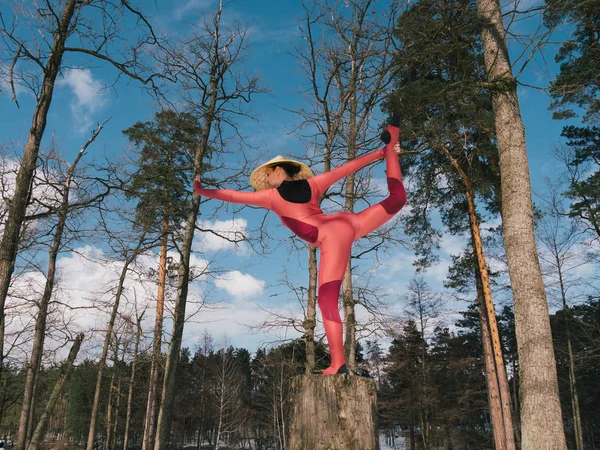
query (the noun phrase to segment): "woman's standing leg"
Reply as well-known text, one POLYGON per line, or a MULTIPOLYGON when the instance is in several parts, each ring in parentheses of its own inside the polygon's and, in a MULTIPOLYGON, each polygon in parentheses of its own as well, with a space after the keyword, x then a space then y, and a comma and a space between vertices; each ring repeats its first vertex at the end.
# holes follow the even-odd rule
POLYGON ((336 220, 335 234, 324 235, 320 249, 320 258, 318 278, 318 301, 331 355, 331 365, 322 372, 326 374, 335 374, 341 366, 345 365, 345 358, 343 340, 343 326, 339 311, 338 302, 341 285, 350 256, 352 243, 354 239, 354 227, 348 220, 336 220))

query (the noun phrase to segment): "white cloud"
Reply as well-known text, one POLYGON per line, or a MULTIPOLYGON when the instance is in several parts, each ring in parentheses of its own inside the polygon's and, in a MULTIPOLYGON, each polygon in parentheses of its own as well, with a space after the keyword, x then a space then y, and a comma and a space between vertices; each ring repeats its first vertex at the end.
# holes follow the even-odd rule
POLYGON ((215 286, 226 291, 230 295, 236 299, 241 300, 256 297, 264 292, 265 286, 265 281, 254 278, 252 275, 242 273, 238 271, 231 271, 215 280, 215 286))
POLYGON ((179 6, 174 9, 173 15, 176 19, 180 20, 192 13, 196 10, 201 10, 206 9, 213 4, 213 0, 187 0, 186 2, 179 6))
POLYGON ((197 237, 194 241, 193 247, 194 251, 211 251, 215 252, 223 250, 232 250, 239 254, 246 254, 248 247, 244 242, 233 242, 240 241, 247 236, 247 220, 240 218, 222 221, 218 220, 213 222, 206 220, 202 220, 198 221, 198 227, 207 230, 211 230, 214 232, 199 232, 197 237))
POLYGON ((70 104, 72 115, 78 126, 78 132, 87 132, 94 122, 93 115, 104 108, 108 103, 108 99, 106 94, 103 90, 103 84, 93 77, 91 70, 87 69, 70 69, 65 71, 63 78, 57 81, 57 87, 66 87, 70 88, 74 96, 70 104))

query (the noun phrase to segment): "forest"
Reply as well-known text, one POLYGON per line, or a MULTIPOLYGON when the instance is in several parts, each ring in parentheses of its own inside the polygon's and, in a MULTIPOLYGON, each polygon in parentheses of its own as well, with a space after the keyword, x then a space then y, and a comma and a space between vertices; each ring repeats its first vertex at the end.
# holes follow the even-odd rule
MULTIPOLYGON (((324 173, 381 146, 380 135, 392 114, 400 118, 400 162, 409 203, 393 220, 355 243, 338 298, 344 329, 344 351, 351 375, 371 378, 376 390, 380 449, 440 450, 477 449, 595 449, 600 447, 600 67, 600 0, 388 0, 319 0, 295 3, 286 42, 252 23, 238 2, 188 2, 167 14, 160 6, 126 0, 5 1, 0 7, 0 91, 3 119, 27 116, 1 129, 0 278, 0 445, 14 450, 289 449, 290 379, 313 375, 331 364, 317 298, 318 249, 284 231, 264 211, 195 196, 191 184, 196 174, 210 188, 249 190, 248 174, 266 157, 262 133, 269 130, 279 153, 290 142, 260 113, 271 90, 266 61, 284 53, 294 68, 274 63, 282 72, 293 71, 296 100, 277 106, 288 135, 302 145, 294 156, 324 173), (550 145, 536 146, 522 111, 534 93, 543 97, 561 137, 550 145), (230 344, 226 334, 238 333, 239 301, 253 304, 259 321, 246 332, 248 345, 230 344), (120 98, 122 111, 97 119, 108 107, 104 95, 120 98), (80 87, 101 75, 107 81, 89 98, 80 87), (88 112, 78 114, 63 96, 66 87, 88 112), (256 346, 250 336, 254 332, 279 335, 256 346), (266 44, 277 50, 253 60, 266 44)), ((357 212, 381 200, 388 190, 374 166, 337 182, 319 201, 323 211, 357 212)))

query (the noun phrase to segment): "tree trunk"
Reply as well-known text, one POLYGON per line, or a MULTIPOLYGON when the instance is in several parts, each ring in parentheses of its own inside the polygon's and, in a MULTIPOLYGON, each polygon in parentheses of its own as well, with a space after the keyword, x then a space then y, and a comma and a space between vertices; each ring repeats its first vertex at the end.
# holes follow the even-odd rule
MULTIPOLYGON (((353 293, 352 270, 351 258, 350 257, 344 276, 342 286, 342 300, 344 315, 344 347, 347 360, 347 365, 350 370, 355 370, 356 366, 356 329, 355 302, 353 293)), ((350 161, 356 158, 357 152, 357 95, 352 95, 349 105, 349 113, 350 117, 349 122, 347 160, 350 161)), ((355 202, 355 173, 351 173, 346 177, 345 186, 345 198, 344 211, 351 214, 354 210, 355 202)), ((352 65, 352 75, 350 78, 349 92, 355 93, 358 74, 358 64, 356 60, 356 50, 353 45, 351 52, 354 59, 352 65)))
POLYGON ((316 313, 317 291, 317 248, 309 245, 308 250, 309 257, 308 260, 308 267, 309 277, 307 303, 306 318, 303 324, 305 332, 306 363, 305 372, 308 376, 314 370, 315 366, 315 343, 316 313))
POLYGON ((47 403, 45 410, 40 419, 33 434, 28 450, 39 450, 41 441, 43 440, 48 422, 53 412, 61 392, 69 377, 72 370, 73 364, 76 358, 84 335, 80 333, 76 338, 73 344, 68 357, 61 369, 60 374, 53 391, 47 403))
POLYGON ((0 376, 2 372, 4 354, 5 304, 14 268, 22 224, 24 220, 31 193, 31 185, 36 167, 40 144, 45 130, 47 117, 51 102, 56 78, 61 68, 63 53, 70 25, 78 0, 67 0, 60 18, 52 46, 44 72, 42 87, 33 116, 32 123, 16 179, 14 195, 9 203, 8 216, 4 225, 4 231, 0 247, 0 376))
POLYGON ((569 386, 570 390, 574 432, 576 444, 576 450, 583 450, 583 435, 579 403, 578 395, 576 386, 575 365, 570 334, 570 326, 569 322, 570 316, 570 310, 567 303, 566 292, 562 275, 562 267, 557 257, 557 266, 559 269, 559 280, 563 305, 563 309, 565 313, 565 324, 567 339, 569 362, 569 386))
POLYGON ((115 377, 115 372, 114 370, 111 376, 111 380, 109 390, 107 409, 106 416, 106 437, 104 446, 104 450, 111 450, 112 430, 112 421, 113 405, 112 407, 114 393, 115 389, 114 385, 115 377))
POLYGON ((135 384, 135 380, 137 363, 137 358, 139 350, 139 345, 142 333, 141 322, 141 317, 138 317, 137 324, 137 332, 132 364, 128 395, 126 415, 125 428, 124 435, 123 450, 127 450, 128 446, 129 436, 129 430, 131 421, 133 394, 135 384))
POLYGON ((461 177, 465 188, 465 196, 467 201, 473 250, 476 262, 476 281, 484 355, 486 366, 486 376, 496 450, 515 450, 514 432, 510 400, 510 392, 507 375, 502 353, 502 349, 490 284, 489 275, 485 258, 477 214, 475 200, 470 179, 457 161, 443 145, 440 149, 448 158, 461 177))
POLYGON ((288 448, 290 450, 321 450, 328 449, 361 450, 379 450, 377 419, 376 390, 374 381, 368 378, 342 375, 307 375, 293 377, 291 381, 288 448))
MULTIPOLYGON (((496 317, 487 267, 484 254, 479 225, 475 209, 475 204, 470 183, 466 183, 467 190, 466 194, 469 210, 469 218, 474 250, 477 262, 477 272, 480 279, 483 296, 484 313, 489 330, 488 339, 490 340, 495 374, 500 398, 500 421, 495 421, 495 431, 497 426, 498 433, 504 443, 500 448, 508 450, 515 450, 514 434, 510 401, 510 392, 506 370, 503 358, 499 332, 496 317)), ((484 324, 482 320, 482 331, 484 324)))
POLYGON ((137 247, 125 261, 120 277, 106 332, 102 351, 100 359, 98 363, 98 372, 93 403, 87 442, 86 450, 94 450, 94 442, 102 381, 109 346, 123 290, 123 287, 128 270, 129 265, 133 262, 138 255, 143 242, 145 238, 144 234, 140 239, 137 247))
MULTIPOLYGON (((178 284, 173 321, 172 337, 168 349, 163 381, 160 407, 157 422, 154 450, 166 450, 169 440, 175 393, 175 380, 180 351, 185 318, 185 313, 190 277, 190 269, 189 264, 197 217, 201 198, 194 196, 190 210, 184 226, 184 233, 181 246, 178 274, 178 284)), ((197 150, 194 163, 194 173, 201 173, 201 166, 205 150, 208 146, 208 140, 211 123, 205 123, 201 147, 197 150)))
POLYGON ((488 396, 491 420, 495 446, 495 450, 506 450, 504 423, 502 419, 502 408, 499 389, 498 382, 494 360, 489 328, 483 295, 483 290, 481 286, 481 278, 477 272, 476 282, 478 294, 477 302, 478 306, 481 326, 483 349, 488 396))
POLYGON ((574 424, 574 431, 576 443, 576 450, 584 450, 583 435, 580 411, 578 396, 576 387, 576 383, 574 367, 574 360, 571 342, 570 338, 568 338, 569 366, 569 383, 571 396, 572 412, 574 424))
POLYGON ((537 252, 534 230, 530 180, 523 122, 520 113, 515 80, 512 74, 499 0, 477 0, 478 15, 483 19, 482 38, 488 81, 493 84, 493 104, 501 172, 503 230, 510 277, 513 291, 516 333, 520 365, 521 414, 522 430, 521 437, 523 450, 536 449, 550 450, 566 448, 558 389, 556 369, 547 302, 537 252))
POLYGON ((156 315, 153 342, 153 347, 150 377, 143 437, 142 450, 151 450, 154 446, 155 429, 156 421, 157 397, 159 379, 162 339, 164 307, 165 291, 167 267, 168 221, 168 216, 163 216, 161 245, 159 261, 158 280, 158 288, 156 304, 156 315))
POLYGON ((117 401, 116 402, 114 416, 114 421, 112 435, 112 442, 109 443, 109 450, 115 450, 117 440, 117 436, 119 424, 119 413, 121 401, 121 385, 122 379, 119 375, 116 390, 117 401))
POLYGON ((34 406, 33 398, 34 388, 40 368, 46 331, 47 311, 53 293, 56 271, 56 261, 59 253, 67 217, 69 204, 69 197, 72 178, 79 162, 83 156, 88 146, 94 141, 101 131, 106 121, 96 129, 88 140, 82 147, 68 170, 61 198, 61 203, 58 213, 58 218, 52 244, 48 254, 48 266, 44 291, 40 300, 37 315, 30 363, 27 369, 23 402, 18 429, 16 450, 25 450, 27 446, 27 430, 31 428, 29 423, 30 411, 34 406))

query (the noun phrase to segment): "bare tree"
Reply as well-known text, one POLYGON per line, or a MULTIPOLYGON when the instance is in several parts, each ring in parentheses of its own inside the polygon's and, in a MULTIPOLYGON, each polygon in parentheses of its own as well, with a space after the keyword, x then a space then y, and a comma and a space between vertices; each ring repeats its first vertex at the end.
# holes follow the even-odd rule
MULTIPOLYGON (((390 72, 393 47, 392 35, 389 31, 396 20, 396 7, 394 3, 386 13, 375 13, 375 3, 370 0, 346 1, 344 5, 331 1, 319 1, 311 8, 305 6, 302 24, 302 34, 306 47, 298 46, 295 51, 308 81, 306 91, 312 109, 297 111, 302 118, 301 127, 309 131, 307 138, 313 147, 323 147, 324 170, 329 171, 337 152, 343 149, 340 157, 342 161, 351 160, 358 156, 362 148, 367 148, 374 142, 366 137, 374 130, 373 116, 384 97, 391 79, 390 72)), ((345 340, 344 344, 348 365, 353 370, 355 366, 355 348, 356 336, 355 301, 349 264, 343 282, 342 291, 344 315, 345 340)), ((306 326, 308 345, 313 346, 314 337, 316 289, 316 264, 315 249, 309 247, 309 290, 306 326)), ((359 195, 356 191, 356 177, 352 174, 346 178, 344 189, 340 192, 329 192, 324 196, 331 199, 335 194, 341 193, 344 198, 343 211, 352 212, 359 195)), ((308 371, 315 351, 309 347, 307 353, 309 357, 308 371)), ((314 158, 322 159, 320 153, 314 158)))
POLYGON ((137 363, 140 340, 143 333, 142 330, 141 323, 146 310, 145 308, 141 313, 137 313, 137 300, 136 303, 136 334, 134 348, 132 356, 131 369, 129 380, 128 398, 127 403, 124 435, 123 442, 123 450, 128 450, 129 433, 131 421, 132 412, 133 396, 136 378, 137 363))
MULTIPOLYGON (((208 17, 203 18, 200 25, 185 37, 179 45, 171 47, 165 58, 165 66, 181 80, 181 93, 189 111, 200 118, 202 130, 198 145, 193 156, 193 171, 198 174, 202 173, 213 146, 210 138, 214 132, 219 143, 223 144, 223 131, 228 125, 236 129, 232 119, 237 115, 247 115, 241 105, 250 101, 251 96, 262 91, 257 77, 250 77, 237 70, 242 67, 246 49, 246 28, 235 22, 228 28, 222 28, 223 1, 220 1, 217 10, 208 17)), ((154 449, 164 450, 168 443, 173 410, 176 372, 181 346, 189 284, 191 277, 190 258, 201 198, 194 196, 187 216, 184 222, 182 236, 179 249, 178 277, 171 339, 167 354, 154 449)))
POLYGON ((39 450, 41 442, 44 437, 48 422, 59 398, 60 394, 68 379, 72 370, 73 364, 76 358, 84 335, 80 333, 75 339, 67 359, 63 364, 57 381, 50 397, 46 405, 46 408, 39 421, 32 436, 31 442, 27 448, 29 450, 39 450))
POLYGON ((17 175, 13 197, 10 202, 0 247, 0 372, 4 354, 5 304, 14 268, 20 233, 30 199, 33 176, 38 163, 37 159, 53 96, 56 78, 65 65, 63 60, 66 54, 75 53, 99 60, 117 69, 120 73, 146 84, 154 85, 155 74, 149 74, 141 60, 146 48, 158 42, 149 22, 126 0, 103 0, 96 2, 73 0, 57 1, 45 1, 42 9, 33 3, 26 7, 22 4, 15 4, 10 18, 5 12, 0 13, 0 37, 4 44, 0 58, 6 62, 10 68, 8 76, 13 92, 13 97, 16 103, 15 84, 21 84, 32 91, 36 99, 32 122, 17 175), (123 60, 118 60, 111 55, 112 44, 123 36, 127 26, 121 18, 125 15, 132 15, 136 20, 137 41, 131 45, 129 55, 123 55, 123 60), (40 37, 23 38, 32 30, 36 30, 40 37), (94 21, 90 16, 100 16, 104 20, 94 21), (76 46, 69 46, 70 42, 77 42, 76 46), (20 20, 26 21, 24 25, 20 25, 20 20), (104 27, 98 30, 98 23, 104 27))
POLYGON ((21 412, 17 437, 17 449, 23 450, 27 448, 26 438, 29 419, 33 402, 34 389, 42 358, 48 311, 48 306, 53 293, 56 273, 56 262, 62 243, 62 239, 67 223, 67 215, 70 209, 69 202, 70 189, 76 169, 87 148, 98 136, 106 122, 106 121, 96 129, 88 140, 82 147, 73 162, 68 169, 61 194, 61 202, 57 209, 57 221, 51 247, 48 254, 48 264, 45 287, 39 303, 39 309, 36 320, 34 339, 25 382, 23 405, 21 412))
POLYGON ((143 233, 135 248, 128 248, 124 250, 125 259, 117 285, 108 322, 101 354, 98 363, 98 372, 90 421, 86 450, 93 450, 100 399, 101 388, 104 370, 112 335, 114 332, 114 326, 119 309, 120 303, 124 288, 124 284, 131 265, 140 254, 142 250, 142 246, 145 241, 145 236, 143 233))
POLYGON ((217 365, 213 369, 213 382, 211 385, 211 391, 216 423, 215 450, 218 450, 223 439, 233 433, 238 432, 241 426, 245 421, 247 413, 242 403, 242 392, 244 385, 244 381, 236 360, 233 354, 232 347, 228 349, 221 349, 218 353, 217 365))
POLYGON ((578 220, 568 218, 568 213, 562 205, 554 184, 548 179, 546 183, 547 188, 546 193, 542 198, 545 214, 541 221, 536 224, 538 240, 540 244, 540 256, 542 267, 546 269, 547 288, 550 298, 557 297, 564 311, 568 358, 569 374, 569 388, 571 400, 571 408, 576 450, 584 450, 583 433, 575 373, 575 360, 572 346, 570 324, 571 314, 569 305, 573 303, 574 292, 578 287, 584 287, 586 283, 578 277, 574 277, 572 273, 588 262, 585 257, 585 252, 581 252, 581 246, 585 240, 586 232, 583 225, 578 220))
POLYGON ((534 231, 532 198, 524 128, 507 45, 499 0, 477 0, 478 13, 483 22, 482 41, 486 68, 491 89, 501 170, 502 214, 504 238, 515 307, 516 336, 519 350, 521 398, 522 448, 526 450, 537 448, 546 450, 566 448, 553 347, 547 301, 538 256, 534 231))

